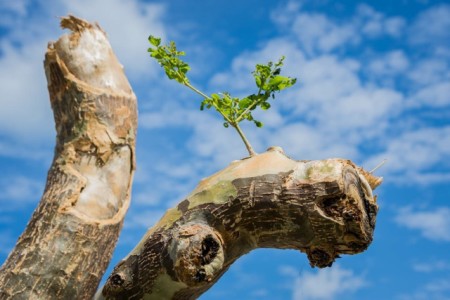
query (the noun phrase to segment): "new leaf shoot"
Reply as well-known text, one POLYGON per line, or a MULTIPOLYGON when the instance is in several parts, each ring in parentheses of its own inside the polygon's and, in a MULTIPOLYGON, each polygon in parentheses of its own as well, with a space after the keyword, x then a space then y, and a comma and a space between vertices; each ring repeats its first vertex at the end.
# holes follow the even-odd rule
POLYGON ((224 127, 233 127, 239 134, 251 156, 256 154, 251 145, 242 131, 239 125, 240 121, 247 120, 253 122, 258 127, 262 127, 263 123, 253 118, 252 112, 258 107, 267 111, 271 106, 268 100, 275 99, 275 92, 279 92, 294 85, 297 79, 280 75, 284 60, 284 56, 274 63, 269 61, 267 64, 257 64, 254 71, 252 72, 257 88, 257 92, 242 98, 233 97, 228 92, 218 93, 214 93, 209 96, 198 89, 191 84, 186 74, 190 70, 190 66, 179 57, 185 56, 185 52, 177 50, 176 44, 173 41, 166 45, 161 45, 161 39, 150 35, 148 39, 151 45, 148 49, 150 56, 157 60, 161 67, 164 68, 166 74, 169 79, 174 80, 186 86, 204 98, 200 106, 201 110, 213 108, 221 114, 224 120, 224 127))

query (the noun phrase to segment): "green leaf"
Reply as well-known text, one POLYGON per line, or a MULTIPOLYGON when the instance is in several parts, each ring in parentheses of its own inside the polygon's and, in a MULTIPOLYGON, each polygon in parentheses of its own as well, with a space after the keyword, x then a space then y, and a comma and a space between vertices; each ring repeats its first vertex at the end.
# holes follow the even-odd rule
POLYGON ((255 125, 259 128, 263 127, 263 123, 259 121, 255 120, 254 121, 255 125))
POLYGON ((270 82, 269 80, 269 85, 272 86, 277 87, 279 84, 289 80, 289 78, 287 77, 282 76, 278 75, 274 76, 276 77, 271 78, 270 82))
POLYGON ((261 87, 262 81, 261 82, 261 77, 257 76, 255 76, 255 80, 257 87, 261 87))
POLYGON ((245 98, 244 98, 240 100, 238 106, 239 104, 239 108, 241 108, 243 110, 247 109, 251 104, 255 102, 255 101, 247 97, 245 98))
POLYGON ((260 105, 260 107, 264 110, 266 110, 270 108, 272 106, 267 102, 262 102, 260 105))
POLYGON ((217 94, 211 94, 211 98, 216 101, 220 101, 221 97, 217 94))
POLYGON ((150 35, 148 39, 151 44, 156 47, 158 47, 159 46, 161 42, 161 38, 157 38, 151 35, 150 35))

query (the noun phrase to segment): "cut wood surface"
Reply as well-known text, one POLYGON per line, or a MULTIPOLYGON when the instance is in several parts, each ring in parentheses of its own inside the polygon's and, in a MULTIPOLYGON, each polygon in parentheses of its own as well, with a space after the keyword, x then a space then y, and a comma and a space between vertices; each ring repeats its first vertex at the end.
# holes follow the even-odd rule
POLYGON ((371 192, 382 180, 354 165, 351 161, 340 159, 331 159, 316 161, 296 161, 287 157, 279 147, 272 147, 267 152, 232 163, 225 169, 202 181, 192 193, 175 207, 168 210, 159 222, 149 230, 132 252, 117 265, 104 286, 97 294, 97 299, 195 299, 211 287, 238 258, 256 248, 296 249, 306 253, 312 266, 329 267, 340 254, 354 254, 364 251, 372 241, 377 211, 376 198, 371 192))
POLYGON ((54 160, 49 171, 44 194, 28 225, 0 270, 0 299, 88 299, 92 297, 111 258, 129 204, 134 165, 135 138, 137 123, 136 98, 120 65, 110 46, 105 34, 98 25, 93 25, 69 15, 61 20, 61 26, 71 30, 70 34, 62 36, 57 42, 49 44, 44 63, 51 103, 55 119, 57 136, 54 160))

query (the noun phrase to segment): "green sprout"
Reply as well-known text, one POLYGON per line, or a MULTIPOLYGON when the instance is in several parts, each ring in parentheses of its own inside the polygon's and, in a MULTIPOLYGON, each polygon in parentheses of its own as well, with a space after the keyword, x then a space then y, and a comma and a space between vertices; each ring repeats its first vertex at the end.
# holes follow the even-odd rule
POLYGON ((224 120, 224 127, 232 127, 236 130, 243 141, 248 151, 250 156, 256 155, 256 153, 242 131, 239 125, 240 121, 247 120, 253 122, 258 127, 262 127, 263 123, 253 118, 252 112, 258 107, 264 110, 270 109, 269 99, 275 99, 275 93, 290 87, 295 84, 296 79, 280 75, 284 60, 284 56, 279 59, 276 63, 270 62, 266 64, 257 64, 254 71, 252 72, 258 91, 255 93, 243 98, 232 97, 229 93, 226 92, 207 95, 192 85, 186 75, 190 68, 188 64, 179 58, 185 55, 185 52, 177 50, 176 45, 173 41, 166 45, 161 45, 161 39, 150 35, 148 39, 152 47, 147 50, 151 56, 163 67, 168 78, 176 81, 186 86, 203 97, 200 107, 201 110, 213 108, 221 114, 224 120))

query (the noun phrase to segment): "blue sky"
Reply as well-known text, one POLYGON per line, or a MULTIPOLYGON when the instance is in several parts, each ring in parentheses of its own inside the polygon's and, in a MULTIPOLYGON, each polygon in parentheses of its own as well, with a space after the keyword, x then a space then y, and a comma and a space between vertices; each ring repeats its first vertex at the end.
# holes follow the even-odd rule
POLYGON ((160 67, 147 57, 147 38, 150 33, 175 42, 188 53, 186 59, 191 65, 191 82, 208 92, 228 91, 237 96, 254 92, 251 71, 256 63, 286 57, 284 73, 299 79, 296 86, 279 95, 268 112, 257 116, 266 124, 262 129, 243 126, 257 151, 261 152, 272 145, 282 146, 289 156, 298 159, 348 158, 369 169, 385 158, 389 161, 377 173, 386 179, 378 190, 380 209, 373 245, 363 254, 341 257, 332 268, 320 270, 310 268, 305 255, 296 251, 263 249, 255 251, 237 261, 228 272, 202 299, 450 299, 450 4, 446 1, 409 0, 347 1, 189 0, 144 1, 134 0, 0 0, 0 189, 0 261, 4 260, 24 228, 42 193, 48 168, 52 160, 55 134, 42 63, 48 41, 56 40, 61 34, 58 17, 70 13, 99 23, 107 32, 114 50, 122 63, 138 98, 139 106, 139 126, 137 150, 138 167, 134 182, 132 203, 111 265, 115 264, 130 251, 149 227, 157 221, 166 209, 174 205, 191 191, 199 180, 226 166, 231 161, 246 156, 245 148, 235 133, 222 127, 221 119, 213 112, 200 112, 197 95, 166 79, 160 67))

